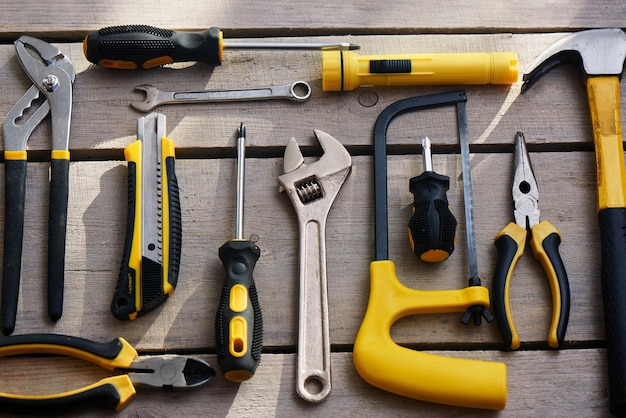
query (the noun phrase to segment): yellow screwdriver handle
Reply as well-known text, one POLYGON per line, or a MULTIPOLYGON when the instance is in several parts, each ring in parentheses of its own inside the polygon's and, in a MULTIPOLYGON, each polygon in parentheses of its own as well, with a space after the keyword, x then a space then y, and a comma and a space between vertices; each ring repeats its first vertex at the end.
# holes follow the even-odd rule
POLYGON ((469 287, 459 290, 446 290, 424 291, 407 288, 397 280, 394 263, 386 259, 370 263, 370 297, 366 313, 355 342, 353 356, 354 364, 361 377, 369 383, 384 390, 404 396, 425 401, 457 406, 498 410, 505 409, 507 396, 506 367, 504 363, 446 357, 412 350, 398 345, 391 339, 390 330, 394 322, 408 315, 457 312, 464 312, 468 307, 476 305, 489 306, 488 290, 480 286, 469 287))
POLYGON ((485 53, 447 53, 413 54, 360 55, 351 51, 323 51, 322 82, 324 91, 350 91, 362 86, 372 85, 379 86, 451 85, 513 84, 518 81, 518 57, 516 53, 507 52, 485 53))

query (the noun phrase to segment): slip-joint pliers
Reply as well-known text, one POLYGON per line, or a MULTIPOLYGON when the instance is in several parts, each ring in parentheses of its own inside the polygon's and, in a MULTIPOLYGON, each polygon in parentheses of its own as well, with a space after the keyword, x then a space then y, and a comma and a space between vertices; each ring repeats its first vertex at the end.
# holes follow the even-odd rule
POLYGON ((515 221, 508 224, 494 239, 498 255, 493 281, 492 304, 501 335, 507 348, 513 350, 519 349, 520 340, 513 323, 511 315, 509 296, 510 280, 517 261, 522 255, 528 240, 535 258, 539 260, 549 280, 553 302, 552 319, 548 339, 549 347, 558 348, 563 344, 569 317, 570 301, 568 278, 559 250, 561 239, 559 231, 548 221, 540 221, 540 211, 538 207, 538 192, 523 134, 519 131, 516 136, 515 153, 515 168, 512 189, 515 221))
POLYGON ((98 365, 107 370, 124 372, 104 378, 88 386, 67 392, 44 395, 25 395, 0 392, 0 411, 7 412, 35 414, 64 414, 73 409, 96 406, 113 408, 120 412, 136 395, 135 386, 144 386, 162 388, 167 390, 192 388, 204 384, 214 377, 215 371, 208 363, 199 358, 182 355, 167 355, 139 356, 136 350, 124 338, 117 338, 105 343, 96 342, 77 337, 57 334, 29 334, 25 335, 0 337, 0 357, 5 357, 30 354, 51 354, 75 357, 98 365))
POLYGON ((48 314, 54 322, 62 316, 64 277, 64 268, 69 179, 69 138, 72 103, 72 84, 75 79, 75 71, 69 59, 56 47, 39 39, 27 36, 22 36, 14 42, 18 59, 33 84, 7 114, 3 128, 5 147, 5 205, 4 258, 2 284, 1 327, 4 334, 11 334, 15 325, 21 268, 24 216, 24 206, 26 182, 27 142, 31 134, 47 115, 51 113, 52 131, 52 143, 50 181, 48 247, 48 314), (25 116, 26 111, 37 104, 38 108, 25 116))

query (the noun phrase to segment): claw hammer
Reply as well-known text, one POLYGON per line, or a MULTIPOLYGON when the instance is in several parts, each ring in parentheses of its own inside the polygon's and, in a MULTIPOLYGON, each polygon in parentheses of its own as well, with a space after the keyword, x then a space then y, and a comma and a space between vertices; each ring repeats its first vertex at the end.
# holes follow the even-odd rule
POLYGON ((617 416, 626 416, 626 302, 626 216, 626 173, 620 115, 620 80, 626 54, 626 34, 620 29, 594 29, 571 34, 557 41, 536 58, 523 77, 522 93, 526 91, 544 74, 561 63, 574 62, 581 66, 586 79, 586 88, 593 130, 597 172, 598 210, 601 244, 601 276, 608 364, 611 413, 617 416))

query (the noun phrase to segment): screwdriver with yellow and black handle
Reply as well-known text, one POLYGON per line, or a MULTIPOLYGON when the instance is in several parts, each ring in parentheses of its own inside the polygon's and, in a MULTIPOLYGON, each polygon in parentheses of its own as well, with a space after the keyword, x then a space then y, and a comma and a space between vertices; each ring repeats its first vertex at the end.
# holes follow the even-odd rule
POLYGON ((359 49, 358 45, 347 43, 333 43, 241 42, 224 41, 222 31, 216 27, 212 27, 204 31, 175 31, 147 25, 123 25, 107 27, 88 34, 83 41, 83 49, 85 57, 91 62, 108 68, 123 69, 148 69, 176 62, 202 62, 214 65, 221 65, 224 49, 264 49, 287 50, 348 50, 359 49))
POLYGON ((446 193, 449 188, 449 177, 434 172, 432 164, 431 141, 426 136, 422 141, 422 154, 424 171, 418 176, 410 179, 410 190, 414 197, 414 204, 413 213, 408 224, 409 242, 414 253, 422 260, 428 262, 439 262, 448 258, 454 250, 457 221, 450 210, 446 193))
POLYGON ((244 189, 245 177, 245 150, 246 130, 245 125, 241 123, 238 137, 236 215, 236 231, 235 238, 225 243, 219 250, 219 256, 225 268, 225 279, 216 316, 215 331, 218 363, 226 379, 235 382, 241 382, 247 380, 253 376, 260 361, 262 348, 263 330, 263 322, 253 274, 256 263, 260 256, 260 248, 252 241, 243 238, 244 189))

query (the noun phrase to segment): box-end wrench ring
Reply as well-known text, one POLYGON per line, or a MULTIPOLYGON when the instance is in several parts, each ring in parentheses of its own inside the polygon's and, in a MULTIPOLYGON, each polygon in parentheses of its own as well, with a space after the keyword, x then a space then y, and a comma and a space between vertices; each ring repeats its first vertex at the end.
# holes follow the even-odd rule
POLYGON ((244 89, 220 90, 209 90, 193 92, 176 92, 162 91, 150 84, 145 84, 139 85, 134 88, 135 91, 141 91, 145 93, 145 100, 131 103, 132 107, 142 112, 148 112, 158 106, 165 104, 200 103, 228 102, 279 99, 287 99, 299 102, 303 102, 309 99, 311 92, 311 88, 309 84, 303 81, 297 81, 290 84, 283 85, 244 89))

